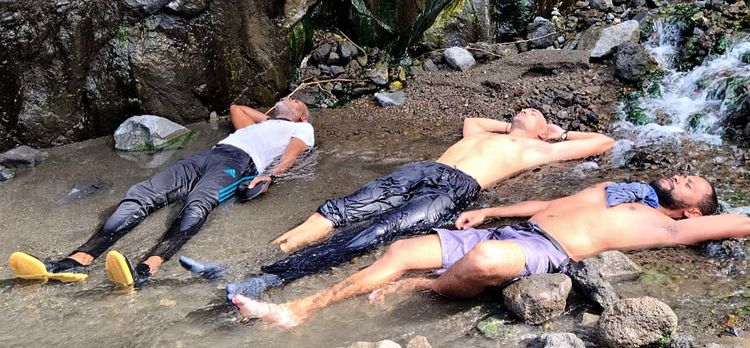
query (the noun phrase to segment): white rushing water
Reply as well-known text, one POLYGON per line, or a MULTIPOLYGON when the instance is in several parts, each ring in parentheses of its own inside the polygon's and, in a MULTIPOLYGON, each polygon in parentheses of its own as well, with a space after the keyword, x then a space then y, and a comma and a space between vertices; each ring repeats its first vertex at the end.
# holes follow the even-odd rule
POLYGON ((645 44, 646 49, 664 71, 664 76, 658 84, 658 91, 642 97, 636 102, 637 106, 651 122, 644 125, 638 126, 624 120, 626 118, 623 111, 623 121, 618 123, 616 127, 631 133, 636 146, 643 146, 657 142, 669 142, 679 140, 683 135, 712 144, 721 144, 722 127, 721 122, 728 109, 732 107, 731 99, 732 93, 730 86, 750 77, 750 64, 742 63, 740 59, 742 54, 750 51, 750 42, 736 42, 730 45, 724 54, 706 58, 703 64, 689 71, 677 71, 675 58, 680 49, 678 44, 683 33, 679 25, 658 20, 654 22, 652 38, 645 44))

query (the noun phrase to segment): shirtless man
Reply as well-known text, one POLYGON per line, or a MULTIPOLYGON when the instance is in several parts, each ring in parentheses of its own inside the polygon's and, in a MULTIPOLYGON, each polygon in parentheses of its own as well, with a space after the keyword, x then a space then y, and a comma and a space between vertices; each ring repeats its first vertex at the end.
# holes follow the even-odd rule
MULTIPOLYGON (((347 197, 327 201, 304 223, 274 240, 285 253, 328 238, 335 228, 342 228, 367 220, 373 220, 362 228, 335 234, 330 240, 294 253, 275 263, 262 268, 264 275, 251 278, 242 283, 227 285, 228 300, 237 292, 253 296, 271 286, 278 286, 303 276, 323 271, 402 236, 419 233, 451 222, 478 198, 479 192, 521 171, 549 163, 587 157, 605 152, 613 146, 614 141, 609 136, 591 132, 569 132, 546 122, 541 113, 534 109, 524 109, 515 116, 510 123, 482 118, 471 118, 464 121, 463 138, 444 152, 437 161, 421 162, 404 165, 389 175, 374 180, 347 197), (546 140, 561 140, 553 144, 546 140)), ((181 259, 182 265, 191 270, 205 270, 205 267, 192 267, 181 259)))
POLYGON ((386 293, 424 289, 452 297, 473 297, 485 289, 534 273, 555 272, 564 267, 568 259, 578 261, 608 250, 628 250, 693 244, 709 240, 750 236, 750 218, 739 215, 707 216, 714 213, 718 205, 713 187, 705 179, 694 176, 675 176, 643 184, 639 183, 625 184, 602 183, 583 190, 573 195, 549 201, 528 201, 510 205, 465 212, 456 221, 457 231, 438 229, 436 234, 397 241, 391 245, 386 253, 373 264, 331 287, 308 297, 279 305, 260 302, 238 295, 233 300, 245 317, 256 317, 286 327, 299 325, 314 312, 341 300, 374 291, 370 296, 371 301, 380 301, 386 293), (483 230, 472 228, 488 217, 515 217, 530 216, 529 222, 483 230), (388 285, 409 271, 441 270, 447 270, 437 278, 420 277, 407 279, 388 285))

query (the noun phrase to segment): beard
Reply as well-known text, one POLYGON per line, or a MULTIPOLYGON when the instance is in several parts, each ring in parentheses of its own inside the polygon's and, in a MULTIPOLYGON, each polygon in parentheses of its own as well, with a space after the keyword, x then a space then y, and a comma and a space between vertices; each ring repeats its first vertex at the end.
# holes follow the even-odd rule
POLYGON ((672 188, 662 186, 659 179, 654 180, 648 183, 655 191, 657 195, 660 205, 668 209, 682 209, 689 208, 687 204, 674 197, 673 190, 672 188))

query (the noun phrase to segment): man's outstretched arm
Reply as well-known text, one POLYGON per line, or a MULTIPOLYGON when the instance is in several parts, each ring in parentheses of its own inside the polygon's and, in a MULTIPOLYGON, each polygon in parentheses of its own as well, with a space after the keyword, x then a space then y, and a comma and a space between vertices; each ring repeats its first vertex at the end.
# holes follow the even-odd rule
POLYGON ((467 211, 460 215, 455 222, 455 226, 460 229, 470 228, 482 224, 487 218, 508 217, 530 217, 547 208, 552 201, 523 201, 515 204, 467 211))
POLYGON ((600 154, 605 152, 613 147, 615 141, 610 137, 603 134, 592 132, 587 132, 567 131, 565 135, 559 134, 555 135, 554 139, 565 139, 559 143, 550 144, 551 149, 546 155, 549 161, 562 161, 585 158, 591 156, 600 154))
POLYGON ((230 109, 230 118, 235 129, 240 129, 249 126, 253 124, 263 122, 269 118, 263 113, 247 106, 241 105, 231 105, 229 111, 230 109))
MULTIPOLYGON (((276 176, 287 172, 297 160, 302 153, 308 149, 308 145, 298 138, 292 137, 289 142, 285 151, 278 163, 270 172, 270 176, 276 176)), ((273 179, 269 176, 256 176, 247 187, 252 188, 261 181, 269 181, 273 179)))
POLYGON ((507 133, 510 128, 510 123, 502 121, 486 118, 468 118, 464 120, 463 129, 463 137, 467 137, 473 135, 486 132, 501 133, 507 133))
POLYGON ((750 217, 744 215, 730 214, 721 214, 723 215, 702 216, 675 221, 669 226, 665 226, 670 236, 669 244, 678 245, 690 245, 712 240, 717 240, 731 238, 738 238, 750 236, 750 217))

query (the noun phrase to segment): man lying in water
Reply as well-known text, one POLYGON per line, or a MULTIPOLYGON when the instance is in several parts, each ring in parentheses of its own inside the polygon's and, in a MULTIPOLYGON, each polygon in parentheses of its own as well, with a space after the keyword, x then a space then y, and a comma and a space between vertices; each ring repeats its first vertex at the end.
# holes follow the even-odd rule
MULTIPOLYGON (((465 119, 463 130, 463 138, 445 151, 437 160, 404 165, 389 175, 373 180, 349 196, 327 201, 306 222, 272 241, 279 245, 282 251, 289 252, 319 241, 330 236, 335 228, 342 228, 368 220, 373 220, 362 228, 336 233, 330 240, 294 253, 276 263, 261 268, 265 274, 251 278, 240 284, 228 284, 227 289, 228 300, 238 292, 253 296, 271 286, 278 286, 303 276, 320 272, 403 236, 416 234, 452 222, 460 213, 477 200, 479 191, 521 171, 548 163, 581 158, 603 153, 613 146, 614 141, 609 136, 591 132, 568 132, 555 125, 548 124, 540 112, 534 109, 524 109, 512 118, 511 123, 482 118, 465 119), (553 144, 546 140, 560 140, 553 144)), ((182 257, 180 262, 188 269, 209 274, 210 268, 182 257)))
POLYGON ((241 295, 235 296, 233 300, 244 316, 258 318, 286 327, 299 325, 314 312, 336 302, 355 296, 371 292, 370 301, 377 302, 390 293, 420 289, 432 291, 446 296, 462 298, 475 296, 487 288, 532 274, 554 272, 564 269, 568 259, 578 261, 608 250, 628 250, 693 244, 709 240, 750 236, 750 218, 738 215, 707 216, 716 212, 717 201, 714 189, 707 180, 694 176, 675 176, 645 184, 638 183, 624 184, 604 183, 595 185, 570 196, 548 201, 527 201, 516 204, 466 212, 456 220, 455 225, 463 230, 436 229, 437 234, 401 240, 392 244, 384 255, 371 265, 329 288, 307 297, 278 305, 256 301, 241 295), (530 216, 528 222, 491 229, 473 229, 488 217, 514 217, 530 216), (438 277, 417 277, 390 284, 409 271, 446 270, 438 277))
POLYGON ((314 145, 314 129, 308 122, 309 112, 304 103, 284 97, 276 105, 276 118, 269 119, 265 114, 246 106, 234 105, 230 107, 231 120, 236 131, 221 141, 210 150, 177 161, 150 178, 131 187, 127 192, 115 211, 98 231, 86 242, 67 257, 56 261, 43 261, 22 252, 12 254, 8 263, 18 278, 33 279, 84 280, 87 266, 146 218, 148 214, 166 205, 184 199, 184 204, 177 218, 159 242, 134 268, 120 252, 112 251, 107 255, 106 269, 111 281, 124 286, 141 284, 157 271, 161 264, 171 258, 201 227, 210 213, 216 206, 232 197, 240 184, 248 183, 245 200, 266 191, 275 176, 286 172, 303 152, 314 145), (271 166, 272 161, 281 156, 276 166, 271 166))

